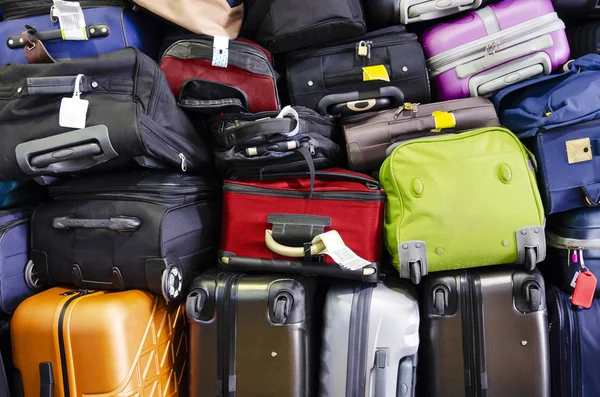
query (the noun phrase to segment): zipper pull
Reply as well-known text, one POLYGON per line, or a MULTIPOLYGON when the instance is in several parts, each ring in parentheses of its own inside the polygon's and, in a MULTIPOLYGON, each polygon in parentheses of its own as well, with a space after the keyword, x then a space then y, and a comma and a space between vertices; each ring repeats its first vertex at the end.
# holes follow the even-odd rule
POLYGON ((406 105, 401 105, 395 112, 393 117, 395 121, 396 120, 400 117, 400 116, 404 110, 405 106, 406 105))
POLYGON ((77 291, 80 296, 86 295, 90 293, 89 289, 80 289, 77 291))
POLYGON ((369 50, 370 50, 367 44, 368 43, 364 41, 360 41, 357 45, 357 56, 360 57, 364 57, 369 55, 369 50))
POLYGON ((80 291, 66 291, 68 292, 61 293, 60 296, 68 296, 73 295, 78 293, 80 291))
POLYGON ((367 58, 370 59, 371 57, 371 48, 373 44, 373 42, 372 41, 368 41, 367 44, 367 58))
POLYGON ((187 170, 187 166, 186 162, 187 160, 186 156, 182 153, 179 153, 179 157, 181 161, 181 170, 184 172, 188 171, 187 170))
POLYGON ((314 156, 316 152, 315 149, 315 148, 312 142, 309 142, 309 151, 312 156, 314 156))

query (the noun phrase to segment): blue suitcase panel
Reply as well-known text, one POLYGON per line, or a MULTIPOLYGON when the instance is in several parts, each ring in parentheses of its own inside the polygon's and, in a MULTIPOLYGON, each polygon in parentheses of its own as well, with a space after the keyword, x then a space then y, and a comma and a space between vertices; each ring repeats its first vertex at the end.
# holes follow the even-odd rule
MULTIPOLYGON (((160 22, 148 15, 135 12, 118 7, 97 7, 83 10, 87 26, 103 24, 109 26, 109 36, 80 41, 53 40, 44 42, 48 51, 55 59, 80 58, 116 51, 128 46, 135 47, 157 60, 162 31, 160 22)), ((19 36, 25 29, 25 25, 33 26, 38 32, 61 29, 58 22, 52 22, 49 14, 5 21, 0 23, 0 63, 27 63, 23 48, 9 48, 8 41, 10 37, 19 36)))

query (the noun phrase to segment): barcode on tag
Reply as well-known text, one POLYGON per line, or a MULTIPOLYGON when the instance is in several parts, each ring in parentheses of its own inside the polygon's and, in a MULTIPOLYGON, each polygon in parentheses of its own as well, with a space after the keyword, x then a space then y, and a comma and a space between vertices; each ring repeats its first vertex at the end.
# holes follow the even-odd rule
POLYGON ((53 11, 56 16, 58 16, 63 40, 87 40, 86 24, 84 15, 80 5, 78 2, 67 2, 60 0, 54 0, 54 4, 53 11))
POLYGON ((229 38, 222 36, 214 36, 213 49, 212 66, 226 68, 228 65, 228 52, 229 38))
POLYGON ((371 263, 356 255, 352 250, 347 247, 343 247, 331 252, 326 251, 325 253, 329 255, 333 260, 341 266, 348 269, 353 270, 357 270, 365 267, 371 263))

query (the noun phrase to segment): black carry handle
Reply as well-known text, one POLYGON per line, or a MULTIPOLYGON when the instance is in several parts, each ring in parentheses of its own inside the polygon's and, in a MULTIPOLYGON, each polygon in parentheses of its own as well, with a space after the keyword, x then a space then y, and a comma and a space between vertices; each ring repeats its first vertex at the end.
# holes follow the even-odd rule
POLYGON ((78 264, 74 264, 72 270, 73 282, 77 287, 82 288, 98 289, 102 289, 125 290, 125 283, 119 268, 115 267, 111 268, 111 281, 100 281, 90 280, 84 279, 81 268, 78 264))
MULTIPOLYGON (((63 40, 62 30, 58 29, 46 31, 38 31, 34 28, 26 25, 25 28, 26 28, 31 40, 49 41, 54 40, 63 40)), ((110 29, 108 25, 104 24, 97 24, 85 27, 87 36, 90 39, 108 37, 110 34, 110 29)), ((19 35, 11 36, 7 39, 6 44, 9 49, 15 49, 24 48, 25 44, 20 34, 19 35)))
POLYGON ((16 146, 15 151, 17 162, 24 173, 30 176, 36 176, 74 172, 87 169, 110 160, 118 156, 111 143, 108 128, 104 125, 99 125, 22 143, 16 146))
POLYGON ((318 103, 317 109, 320 114, 328 116, 336 116, 329 113, 328 111, 331 106, 340 104, 341 103, 353 102, 377 98, 392 98, 395 102, 393 106, 398 106, 404 102, 404 94, 398 87, 392 86, 386 86, 374 91, 361 92, 357 91, 337 94, 332 94, 324 96, 318 103))
MULTIPOLYGON (((67 94, 73 94, 75 90, 75 83, 77 79, 77 76, 51 76, 47 77, 41 77, 27 78, 26 83, 27 88, 26 93, 29 95, 44 95, 67 94)), ((88 76, 83 76, 80 80, 79 89, 80 93, 86 93, 92 91, 92 78, 88 76)))
POLYGON ((57 217, 53 219, 52 227, 55 229, 63 229, 61 230, 76 228, 83 228, 108 229, 113 231, 126 232, 132 232, 138 230, 141 224, 140 219, 135 217, 118 216, 107 219, 81 219, 70 217, 57 217))
POLYGON ((40 397, 53 397, 53 390, 54 380, 52 366, 51 362, 39 362, 40 387, 40 397))
MULTIPOLYGON (((352 174, 318 171, 314 173, 315 179, 331 180, 332 179, 341 180, 351 182, 357 182, 368 186, 372 186, 377 189, 381 189, 381 186, 379 182, 370 178, 352 174)), ((261 176, 257 176, 253 177, 245 175, 243 179, 253 179, 257 178, 262 180, 273 179, 283 179, 304 178, 308 178, 311 176, 310 172, 292 172, 294 173, 271 174, 265 174, 261 176)))
POLYGON ((363 282, 372 283, 378 282, 379 274, 377 266, 373 264, 358 270, 350 270, 344 269, 335 264, 317 263, 302 261, 293 261, 274 259, 265 259, 233 256, 233 257, 222 256, 219 260, 219 266, 225 270, 229 270, 244 272, 271 272, 293 274, 299 274, 307 276, 320 276, 353 280, 358 280, 363 282))

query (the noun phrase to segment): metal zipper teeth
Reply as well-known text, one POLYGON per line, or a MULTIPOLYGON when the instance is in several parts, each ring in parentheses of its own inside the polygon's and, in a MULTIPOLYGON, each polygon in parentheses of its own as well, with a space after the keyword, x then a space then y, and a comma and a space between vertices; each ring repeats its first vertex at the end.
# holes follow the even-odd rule
MULTIPOLYGON (((225 182, 223 189, 224 192, 241 193, 255 195, 275 197, 286 198, 308 198, 310 192, 306 191, 292 191, 275 189, 258 187, 235 184, 225 182)), ((378 190, 373 190, 372 192, 334 191, 329 192, 313 191, 312 196, 313 199, 331 200, 356 201, 360 201, 379 202, 385 200, 385 194, 378 190)))
POLYGON ((59 352, 61 364, 61 368, 63 384, 63 389, 64 397, 70 397, 69 377, 68 372, 68 366, 66 356, 66 351, 64 337, 63 333, 64 319, 68 307, 72 302, 78 298, 99 291, 90 292, 87 290, 82 290, 80 291, 75 291, 76 295, 73 296, 66 301, 61 309, 58 321, 58 334, 59 352))
POLYGON ((485 46, 491 42, 497 41, 500 46, 505 45, 507 48, 498 48, 498 50, 502 50, 537 37, 565 28, 564 22, 558 18, 557 13, 551 13, 517 25, 496 33, 443 52, 427 60, 427 63, 433 77, 451 69, 456 66, 471 61, 465 58, 475 55, 485 56, 485 46), (531 37, 526 36, 531 34, 535 36, 531 37))

